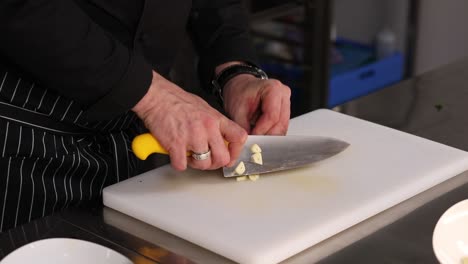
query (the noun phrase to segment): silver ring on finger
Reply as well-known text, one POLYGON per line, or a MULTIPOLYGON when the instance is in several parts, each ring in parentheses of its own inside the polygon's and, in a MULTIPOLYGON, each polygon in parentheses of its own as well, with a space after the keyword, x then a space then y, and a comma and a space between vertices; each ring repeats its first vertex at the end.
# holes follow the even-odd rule
POLYGON ((208 159, 209 157, 210 159, 211 154, 211 150, 208 150, 208 151, 201 153, 192 152, 192 155, 191 155, 195 160, 199 160, 199 161, 208 159))

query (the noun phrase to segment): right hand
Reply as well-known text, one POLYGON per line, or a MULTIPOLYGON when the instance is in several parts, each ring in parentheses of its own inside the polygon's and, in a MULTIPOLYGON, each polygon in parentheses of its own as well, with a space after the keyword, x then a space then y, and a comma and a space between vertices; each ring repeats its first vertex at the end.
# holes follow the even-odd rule
POLYGON ((238 157, 247 137, 246 131, 213 108, 205 101, 199 97, 183 90, 154 71, 151 85, 146 94, 132 109, 161 144, 169 153, 172 167, 177 170, 185 170, 188 165, 193 168, 205 170, 210 170, 232 165, 238 157), (211 150, 211 158, 201 161, 186 156, 187 151, 202 153, 211 150), (225 141, 230 143, 226 146, 225 141))

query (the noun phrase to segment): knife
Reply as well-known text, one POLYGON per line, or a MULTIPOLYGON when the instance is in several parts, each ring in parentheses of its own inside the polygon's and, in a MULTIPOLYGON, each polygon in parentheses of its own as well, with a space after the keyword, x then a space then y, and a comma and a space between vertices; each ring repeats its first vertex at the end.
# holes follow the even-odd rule
MULTIPOLYGON (((230 177, 246 175, 259 174, 295 168, 320 161, 331 157, 345 150, 350 145, 347 142, 330 137, 314 136, 262 136, 249 135, 239 157, 233 167, 223 167, 223 173, 224 177, 230 177), (261 149, 262 164, 258 164, 252 161, 252 154, 251 145, 257 144, 261 149), (236 171, 237 165, 243 161, 246 170, 242 172, 236 171)), ((135 137, 132 143, 132 149, 135 155, 140 159, 144 160, 152 153, 169 154, 151 134, 146 133, 135 137)), ((188 151, 187 156, 192 155, 188 151)))

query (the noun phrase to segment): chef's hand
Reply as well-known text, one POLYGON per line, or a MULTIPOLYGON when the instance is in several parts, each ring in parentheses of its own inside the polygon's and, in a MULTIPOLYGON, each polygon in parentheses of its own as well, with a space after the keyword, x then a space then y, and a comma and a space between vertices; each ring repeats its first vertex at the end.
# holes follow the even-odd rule
POLYGON ((227 82, 223 89, 224 107, 230 118, 244 128, 250 134, 265 135, 285 135, 288 129, 290 114, 290 98, 291 92, 289 87, 274 79, 263 80, 255 77, 249 74, 242 74, 233 78, 227 82))
POLYGON ((149 130, 169 153, 171 164, 176 170, 184 170, 188 165, 193 168, 206 170, 219 168, 233 163, 238 157, 247 137, 246 131, 210 106, 201 98, 185 91, 154 71, 151 85, 146 94, 132 109, 144 123, 149 130), (211 149, 211 157, 206 160, 195 160, 191 157, 186 156, 187 151, 203 153, 211 149), (227 148, 224 140, 230 142, 227 148))

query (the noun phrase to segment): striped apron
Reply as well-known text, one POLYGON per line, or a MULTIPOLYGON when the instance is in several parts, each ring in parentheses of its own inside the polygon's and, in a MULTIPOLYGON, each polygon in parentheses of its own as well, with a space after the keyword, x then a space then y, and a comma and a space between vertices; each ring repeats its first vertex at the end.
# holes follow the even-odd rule
POLYGON ((90 203, 99 203, 101 194, 104 187, 128 178, 136 174, 140 165, 129 148, 131 140, 135 135, 145 132, 144 127, 134 113, 130 111, 112 120, 88 123, 82 117, 83 110, 74 102, 60 96, 52 91, 37 86, 32 82, 22 79, 19 75, 0 67, 0 232, 71 206, 78 206, 90 203))

